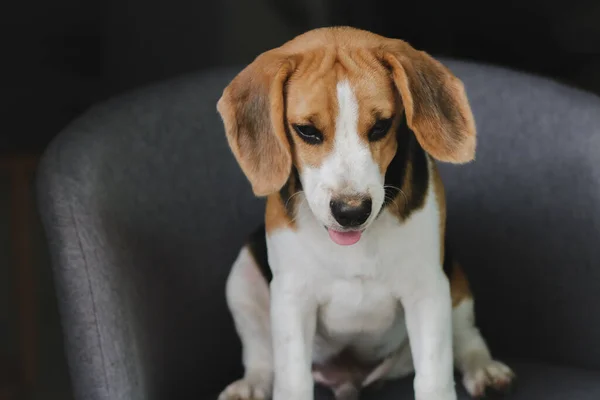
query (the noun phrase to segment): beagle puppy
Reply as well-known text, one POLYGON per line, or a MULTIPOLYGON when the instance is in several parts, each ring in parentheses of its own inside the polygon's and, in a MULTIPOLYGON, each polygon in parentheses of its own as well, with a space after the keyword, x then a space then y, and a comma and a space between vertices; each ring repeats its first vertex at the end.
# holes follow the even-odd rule
POLYGON ((445 245, 446 210, 444 190, 435 161, 462 164, 475 159, 476 127, 462 82, 437 60, 402 41, 347 27, 315 29, 257 57, 228 84, 217 105, 233 155, 249 181, 255 195, 266 198, 265 224, 250 237, 235 261, 226 284, 226 297, 243 349, 244 377, 224 388, 219 400, 273 399, 278 400, 312 400, 315 382, 331 387, 338 400, 357 399, 361 388, 374 383, 414 374, 415 400, 456 400, 454 368, 460 370, 465 388, 474 397, 484 396, 488 390, 504 391, 510 387, 515 375, 507 365, 493 359, 474 321, 474 304, 466 276, 445 245))

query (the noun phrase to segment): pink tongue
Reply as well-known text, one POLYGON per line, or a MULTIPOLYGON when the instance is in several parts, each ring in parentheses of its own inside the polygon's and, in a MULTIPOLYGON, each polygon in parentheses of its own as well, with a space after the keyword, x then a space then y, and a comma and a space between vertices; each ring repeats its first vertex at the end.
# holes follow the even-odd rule
POLYGON ((356 243, 360 240, 361 236, 361 231, 341 232, 335 231, 331 229, 328 229, 328 234, 329 232, 330 237, 336 244, 341 245, 352 245, 356 243))

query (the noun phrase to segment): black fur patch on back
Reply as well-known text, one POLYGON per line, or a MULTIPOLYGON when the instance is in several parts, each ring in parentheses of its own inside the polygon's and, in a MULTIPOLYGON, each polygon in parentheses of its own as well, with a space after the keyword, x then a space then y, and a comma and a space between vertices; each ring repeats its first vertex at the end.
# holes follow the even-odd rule
POLYGON ((454 257, 448 242, 449 241, 445 240, 444 249, 444 253, 443 270, 446 275, 448 279, 451 279, 453 273, 454 267, 454 257))
POLYGON ((414 134, 407 125, 405 116, 403 116, 400 124, 396 132, 398 147, 395 155, 387 169, 385 179, 385 197, 384 206, 397 207, 400 215, 402 219, 406 219, 413 211, 423 207, 429 183, 429 175, 427 155, 418 142, 414 134), (412 185, 406 194, 400 193, 400 190, 408 179, 412 185), (410 164, 411 168, 407 168, 410 164))
POLYGON ((265 225, 261 224, 249 237, 247 243, 248 248, 258 267, 267 282, 272 281, 272 272, 268 263, 268 256, 267 249, 265 225))

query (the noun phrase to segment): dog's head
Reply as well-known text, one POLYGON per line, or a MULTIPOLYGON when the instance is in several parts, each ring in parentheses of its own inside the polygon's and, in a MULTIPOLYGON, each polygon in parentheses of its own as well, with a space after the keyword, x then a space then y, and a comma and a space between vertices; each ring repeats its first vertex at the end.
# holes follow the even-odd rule
POLYGON ((280 47, 263 53, 235 77, 225 89, 218 106, 232 151, 251 184, 255 195, 264 196, 279 191, 286 183, 294 169, 298 172, 308 204, 314 215, 329 231, 332 239, 339 244, 353 244, 379 213, 385 201, 385 176, 398 147, 398 137, 394 133, 404 118, 422 148, 431 156, 440 161, 456 163, 468 162, 474 158, 476 137, 474 121, 462 83, 447 68, 424 52, 417 51, 404 41, 386 38, 365 31, 349 28, 322 28, 305 33, 280 47))

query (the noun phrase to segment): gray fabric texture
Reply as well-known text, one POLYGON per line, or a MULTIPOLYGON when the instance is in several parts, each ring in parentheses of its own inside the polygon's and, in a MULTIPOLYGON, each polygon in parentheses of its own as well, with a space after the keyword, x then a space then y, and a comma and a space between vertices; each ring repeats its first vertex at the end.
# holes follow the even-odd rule
MULTIPOLYGON (((241 374, 239 343, 224 301, 224 280, 244 238, 263 217, 263 201, 255 198, 229 151, 215 106, 220 93, 239 68, 203 72, 136 91, 95 107, 69 126, 48 148, 38 170, 38 202, 51 253, 76 400, 199 399, 215 392, 241 374)), ((480 132, 477 161, 465 166, 441 165, 448 196, 450 240, 470 276, 476 297, 479 323, 495 354, 600 370, 600 320, 597 311, 600 306, 600 250, 597 244, 600 230, 600 99, 544 79, 488 66, 445 60, 454 72, 465 81, 480 132)), ((587 375, 572 369, 567 399, 587 399, 584 388, 593 386, 587 375)), ((537 382, 547 373, 551 382, 560 385, 560 370, 531 366, 521 383, 527 389, 527 375, 537 382)), ((534 393, 528 399, 550 399, 534 393)))

